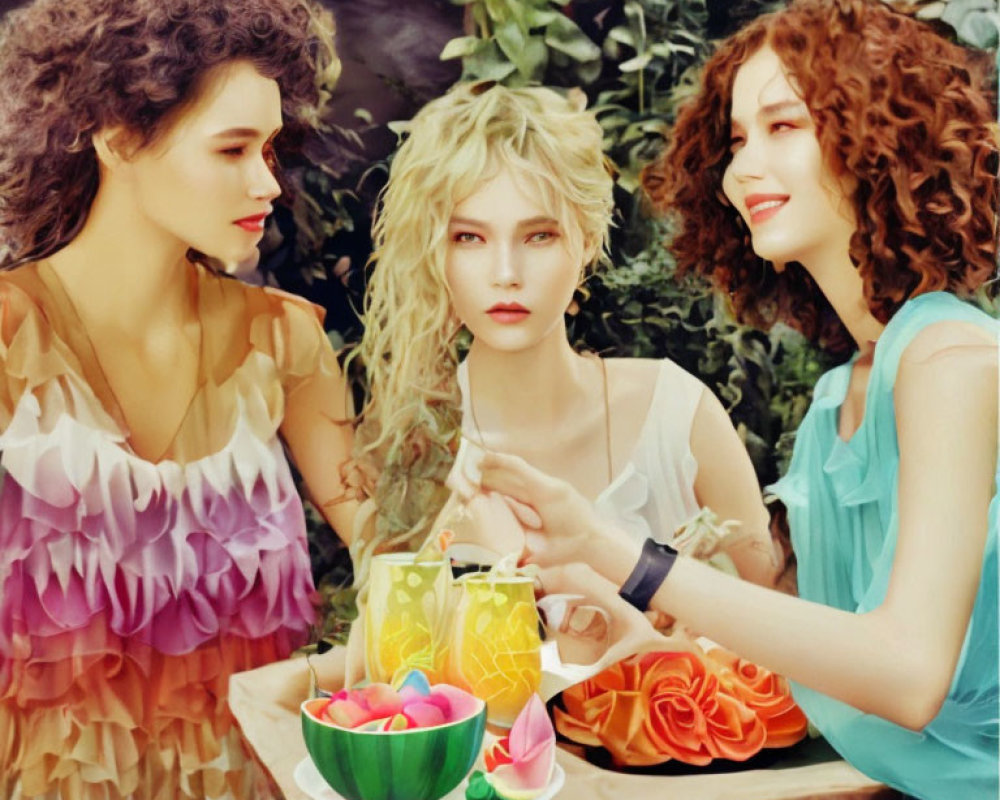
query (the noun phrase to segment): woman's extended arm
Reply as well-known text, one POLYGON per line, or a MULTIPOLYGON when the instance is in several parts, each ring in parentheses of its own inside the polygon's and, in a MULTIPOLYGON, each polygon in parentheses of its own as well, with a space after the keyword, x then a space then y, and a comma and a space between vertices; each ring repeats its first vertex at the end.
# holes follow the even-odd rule
POLYGON ((343 468, 350 458, 353 439, 352 406, 346 381, 328 340, 309 313, 297 308, 288 309, 289 347, 314 348, 320 352, 317 369, 297 382, 286 394, 284 415, 280 431, 295 464, 302 476, 311 500, 345 543, 351 543, 358 502, 348 494, 343 468))
MULTIPOLYGON (((746 657, 828 695, 912 729, 920 729, 934 717, 950 686, 979 583, 997 456, 997 347, 982 346, 982 339, 962 345, 927 348, 922 333, 903 356, 895 390, 900 455, 898 544, 887 594, 881 606, 867 613, 852 613, 801 600, 733 578, 682 557, 653 598, 652 606, 746 657)), ((543 535, 528 538, 532 559, 548 565, 578 558, 620 586, 637 561, 639 548, 598 520, 585 500, 563 483, 543 475, 516 458, 489 453, 482 463, 483 487, 505 493, 535 509, 543 522, 543 535)))
POLYGON ((345 543, 350 544, 353 536, 353 525, 359 502, 346 494, 348 488, 344 482, 341 469, 350 458, 353 432, 349 414, 344 411, 348 408, 344 376, 339 371, 334 375, 318 375, 289 395, 286 402, 286 414, 280 430, 296 466, 302 475, 311 500, 345 543))
POLYGON ((760 489, 751 460, 726 411, 712 392, 706 389, 702 394, 692 425, 690 447, 698 465, 694 488, 698 503, 711 509, 723 520, 733 519, 742 521, 739 531, 743 536, 727 550, 742 578, 767 586, 774 586, 783 568, 783 554, 770 535, 769 516, 762 502, 760 489))

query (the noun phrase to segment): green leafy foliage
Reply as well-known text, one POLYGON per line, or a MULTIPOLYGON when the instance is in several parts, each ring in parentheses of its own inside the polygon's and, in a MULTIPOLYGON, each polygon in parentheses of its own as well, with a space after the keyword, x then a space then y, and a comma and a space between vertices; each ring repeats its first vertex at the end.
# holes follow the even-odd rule
POLYGON ((959 41, 974 47, 996 49, 1000 43, 1000 11, 995 0, 949 0, 945 2, 925 0, 917 5, 921 6, 917 16, 927 20, 938 20, 951 28, 959 41))
POLYGON ((469 35, 450 40, 441 54, 442 59, 461 58, 463 65, 462 80, 497 80, 509 85, 523 85, 542 81, 550 64, 560 67, 570 67, 582 82, 594 79, 600 68, 600 48, 571 20, 557 8, 568 3, 555 0, 452 0, 453 4, 465 6, 467 26, 475 29, 476 35, 469 35))

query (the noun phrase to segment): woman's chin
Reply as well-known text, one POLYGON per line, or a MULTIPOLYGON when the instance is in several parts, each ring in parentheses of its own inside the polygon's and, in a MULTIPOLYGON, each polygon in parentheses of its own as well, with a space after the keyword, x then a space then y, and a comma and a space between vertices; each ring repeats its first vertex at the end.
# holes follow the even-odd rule
POLYGON ((259 262, 260 251, 254 246, 248 249, 243 248, 226 251, 219 250, 209 253, 192 248, 190 252, 195 256, 192 260, 198 261, 218 272, 223 272, 230 275, 243 275, 253 273, 256 269, 259 262))

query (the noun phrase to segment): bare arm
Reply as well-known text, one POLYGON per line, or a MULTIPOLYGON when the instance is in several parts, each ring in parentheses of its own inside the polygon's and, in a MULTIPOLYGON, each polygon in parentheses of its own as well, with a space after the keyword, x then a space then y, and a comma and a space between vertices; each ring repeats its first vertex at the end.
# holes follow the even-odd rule
POLYGON ((740 532, 745 535, 727 550, 742 577, 759 584, 773 586, 781 572, 783 561, 780 549, 772 539, 769 528, 769 515, 762 502, 760 490, 751 460, 728 415, 713 393, 704 390, 692 424, 690 447, 699 467, 693 489, 699 504, 713 510, 723 520, 732 519, 741 521, 740 532))
POLYGON ((295 464, 302 475, 311 500, 345 543, 350 544, 358 502, 348 497, 342 469, 350 457, 353 439, 352 408, 346 380, 325 336, 298 308, 290 313, 292 347, 306 340, 314 347, 317 334, 323 338, 318 347, 324 348, 321 360, 322 368, 300 381, 286 394, 285 411, 280 431, 295 464))
MULTIPOLYGON (((997 457, 997 346, 972 346, 923 354, 917 349, 901 363, 895 391, 900 452, 898 545, 887 595, 881 606, 864 615, 841 611, 739 581, 689 559, 680 559, 653 599, 652 606, 746 657, 824 693, 909 728, 922 729, 936 713, 950 685, 978 587, 997 457)), ((489 454, 483 463, 483 484, 535 507, 545 531, 529 545, 536 560, 554 563, 558 558, 583 560, 620 586, 638 558, 638 547, 609 529, 567 487, 508 457, 489 454)))

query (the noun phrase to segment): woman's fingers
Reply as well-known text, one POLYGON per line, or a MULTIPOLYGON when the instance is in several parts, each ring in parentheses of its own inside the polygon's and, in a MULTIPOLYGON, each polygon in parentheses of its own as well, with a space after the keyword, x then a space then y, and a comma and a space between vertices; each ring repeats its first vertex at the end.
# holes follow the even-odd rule
MULTIPOLYGON (((574 563, 542 570, 537 577, 547 595, 573 595, 585 598, 577 605, 595 607, 602 611, 602 623, 609 626, 607 649, 598 663, 605 666, 633 654, 659 648, 668 643, 667 639, 654 630, 644 615, 620 598, 616 586, 586 565, 574 563)), ((588 618, 582 621, 588 624, 594 621, 588 618)))
POLYGON ((554 480, 540 471, 532 467, 519 457, 507 454, 491 452, 485 455, 480 465, 482 476, 482 486, 487 489, 500 492, 526 504, 534 506, 538 497, 554 480))
POLYGON ((511 510, 522 526, 529 529, 540 529, 542 526, 542 521, 538 513, 532 507, 513 498, 507 495, 499 495, 511 510))

